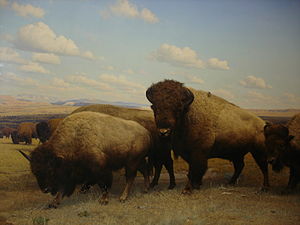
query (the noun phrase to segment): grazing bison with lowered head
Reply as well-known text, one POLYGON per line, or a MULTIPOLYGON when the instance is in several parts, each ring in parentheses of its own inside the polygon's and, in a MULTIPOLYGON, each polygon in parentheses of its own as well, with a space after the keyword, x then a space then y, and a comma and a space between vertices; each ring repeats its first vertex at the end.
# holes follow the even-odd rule
POLYGON ((50 192, 55 198, 49 207, 56 207, 64 196, 70 196, 74 191, 77 184, 84 184, 89 185, 98 184, 103 191, 103 195, 99 202, 104 204, 108 203, 108 190, 112 184, 112 171, 125 167, 126 186, 120 198, 120 201, 126 201, 138 169, 143 173, 145 180, 145 185, 147 189, 149 185, 149 178, 146 167, 145 157, 151 146, 151 141, 149 133, 144 127, 133 121, 125 120, 108 115, 92 112, 83 112, 71 115, 65 118, 52 136, 49 141, 39 146, 28 156, 21 152, 26 158, 30 160, 31 171, 36 177, 40 189, 45 193, 50 192))
POLYGON ((166 80, 152 85, 146 92, 146 96, 152 104, 151 107, 154 113, 157 131, 161 138, 169 140, 172 145, 172 149, 189 164, 188 182, 182 193, 190 193, 193 188, 199 188, 202 182, 202 178, 207 168, 207 159, 216 157, 230 160, 233 162, 235 170, 230 182, 235 183, 241 172, 244 166, 243 158, 246 153, 251 152, 256 162, 260 168, 264 176, 263 188, 269 187, 268 178, 268 168, 264 143, 264 137, 263 133, 264 121, 252 114, 214 95, 204 92, 184 87, 182 83, 172 80, 166 80))
POLYGON ((50 135, 50 129, 47 122, 43 121, 36 124, 36 128, 38 139, 41 140, 39 141, 43 143, 45 142, 49 139, 50 135))
POLYGON ((12 132, 16 130, 16 129, 8 127, 4 127, 1 131, 3 132, 1 132, 2 134, 5 138, 9 138, 11 136, 12 132))
POLYGON ((268 158, 268 162, 272 165, 272 169, 277 172, 280 172, 283 168, 285 166, 289 167, 290 171, 290 175, 288 185, 285 191, 287 193, 293 190, 297 185, 300 181, 300 114, 296 114, 286 126, 279 124, 267 124, 264 128, 265 142, 267 149, 268 158))
POLYGON ((158 184, 158 182, 163 164, 168 171, 170 179, 169 188, 170 189, 174 188, 176 184, 175 179, 173 168, 173 161, 171 155, 171 149, 169 143, 164 140, 160 140, 156 131, 156 126, 154 120, 153 113, 148 110, 135 109, 115 106, 102 104, 83 106, 75 110, 72 114, 75 113, 85 111, 91 111, 103 113, 118 117, 129 120, 132 120, 137 122, 147 129, 150 133, 153 144, 153 148, 149 152, 149 156, 150 164, 153 164, 155 168, 155 172, 154 177, 149 187, 153 187, 158 184))
POLYGON ((36 125, 37 135, 39 139, 42 143, 46 142, 54 132, 60 123, 63 119, 64 118, 55 118, 47 121, 43 121, 39 123, 36 125))
POLYGON ((37 137, 36 130, 36 129, 35 125, 31 122, 22 122, 24 123, 20 123, 17 129, 17 132, 13 133, 12 137, 14 145, 15 144, 19 144, 19 142, 25 142, 25 144, 31 144, 32 142, 32 138, 33 138, 37 137))

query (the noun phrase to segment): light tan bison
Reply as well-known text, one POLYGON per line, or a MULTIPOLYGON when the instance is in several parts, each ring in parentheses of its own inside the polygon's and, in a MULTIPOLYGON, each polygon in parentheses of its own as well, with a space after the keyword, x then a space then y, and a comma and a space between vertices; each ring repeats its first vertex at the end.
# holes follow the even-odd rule
POLYGON ((125 119, 132 120, 137 122, 147 129, 150 133, 153 144, 153 148, 149 152, 150 165, 153 164, 155 168, 155 172, 154 177, 149 187, 153 187, 158 184, 158 182, 163 164, 167 170, 169 174, 170 181, 168 189, 174 188, 176 184, 175 179, 173 168, 173 161, 171 157, 171 149, 169 143, 164 140, 159 139, 158 135, 156 131, 156 126, 154 120, 153 113, 149 110, 145 110, 129 108, 122 107, 102 104, 83 106, 77 109, 71 113, 76 113, 84 111, 90 111, 103 113, 118 117, 125 119))
POLYGON ((108 191, 112 184, 112 171, 125 168, 126 185, 119 201, 126 201, 138 169, 143 173, 145 180, 145 188, 147 189, 149 185, 149 178, 146 167, 145 157, 151 147, 151 140, 149 132, 138 123, 104 114, 92 112, 81 112, 69 116, 64 119, 51 137, 49 141, 39 146, 28 157, 25 153, 21 152, 30 162, 32 172, 35 176, 41 190, 46 193, 49 192, 53 195, 56 195, 55 199, 50 203, 49 207, 57 207, 61 200, 65 196, 70 196, 73 192, 77 184, 98 184, 103 192, 100 202, 104 204, 108 204, 108 191))

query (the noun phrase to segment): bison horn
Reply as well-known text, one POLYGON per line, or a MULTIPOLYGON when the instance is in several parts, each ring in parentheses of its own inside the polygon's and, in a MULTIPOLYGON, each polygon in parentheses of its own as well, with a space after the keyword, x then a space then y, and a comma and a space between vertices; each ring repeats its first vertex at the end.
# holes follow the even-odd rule
POLYGON ((185 107, 189 106, 193 101, 194 99, 194 95, 187 87, 186 89, 184 101, 185 107))
POLYGON ((31 157, 25 153, 20 150, 18 151, 29 161, 31 161, 31 157))
POLYGON ((151 87, 147 89, 146 94, 147 99, 152 103, 153 103, 152 100, 152 88, 151 87))

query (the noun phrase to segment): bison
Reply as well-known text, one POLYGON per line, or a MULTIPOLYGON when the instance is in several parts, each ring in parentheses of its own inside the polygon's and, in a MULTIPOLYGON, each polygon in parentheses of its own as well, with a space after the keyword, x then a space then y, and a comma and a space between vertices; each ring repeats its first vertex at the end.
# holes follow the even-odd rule
POLYGON ((103 113, 118 117, 125 119, 132 120, 137 122, 147 129, 150 133, 153 144, 153 148, 149 151, 149 157, 151 164, 153 164, 155 168, 155 172, 154 177, 149 187, 153 187, 158 184, 158 182, 163 164, 168 171, 170 180, 168 188, 172 189, 176 186, 173 165, 173 161, 171 155, 171 149, 169 143, 164 140, 160 140, 157 134, 153 114, 151 111, 147 110, 135 109, 115 106, 102 104, 97 104, 95 105, 89 105, 80 107, 71 113, 75 113, 85 111, 91 111, 103 113))
POLYGON ((283 192, 288 193, 292 191, 297 185, 300 181, 300 114, 295 115, 287 125, 287 126, 280 124, 266 124, 264 128, 265 142, 267 149, 268 158, 268 162, 272 165, 272 169, 276 172, 280 172, 283 168, 285 166, 289 167, 290 173, 288 184, 286 188, 283 192))
POLYGON ((188 177, 188 181, 182 193, 190 193, 194 188, 198 189, 202 182, 202 178, 207 169, 207 159, 216 157, 231 160, 235 170, 229 184, 234 184, 239 176, 244 166, 244 155, 250 152, 264 175, 263 189, 269 188, 268 175, 268 167, 264 141, 263 128, 265 124, 263 120, 254 115, 223 99, 212 94, 184 87, 182 83, 172 80, 165 80, 152 85, 147 89, 146 94, 147 99, 152 103, 151 107, 154 113, 158 133, 162 139, 167 139, 172 145, 172 149, 188 163, 189 167, 188 177))
POLYGON ((11 136, 12 132, 16 130, 16 129, 8 127, 4 127, 1 131, 2 131, 2 133, 5 138, 9 138, 11 136))
POLYGON ((56 119, 51 119, 47 121, 43 121, 39 123, 36 125, 37 135, 39 139, 42 143, 46 142, 54 132, 60 123, 63 119, 64 118, 54 118, 56 119))
POLYGON ((30 122, 22 122, 24 123, 20 123, 17 129, 17 132, 14 132, 12 136, 13 142, 15 144, 19 144, 19 142, 25 142, 25 144, 31 144, 32 142, 32 138, 33 138, 37 137, 36 130, 34 123, 30 122))
POLYGON ((149 178, 146 167, 145 157, 151 147, 151 141, 149 132, 143 127, 136 122, 114 117, 104 114, 92 112, 82 112, 66 117, 48 141, 39 146, 28 156, 25 153, 21 152, 26 158, 30 160, 31 171, 35 176, 41 190, 46 193, 49 192, 56 196, 53 201, 48 206, 56 208, 64 196, 70 196, 74 191, 77 184, 85 184, 89 185, 98 184, 103 192, 100 202, 104 204, 108 204, 108 190, 112 184, 112 171, 125 167, 126 186, 120 198, 120 201, 126 201, 138 169, 143 173, 145 181, 145 187, 148 188, 149 184, 149 178))

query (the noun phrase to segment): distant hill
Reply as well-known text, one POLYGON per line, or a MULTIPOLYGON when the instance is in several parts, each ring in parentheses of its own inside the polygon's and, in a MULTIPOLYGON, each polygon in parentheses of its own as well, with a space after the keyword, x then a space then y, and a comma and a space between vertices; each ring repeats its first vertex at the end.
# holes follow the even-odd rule
POLYGON ((145 104, 134 103, 128 102, 113 102, 96 99, 73 99, 60 101, 56 98, 50 98, 43 96, 39 96, 29 95, 19 96, 21 95, 15 97, 6 95, 0 95, 0 116, 28 115, 35 114, 66 114, 70 113, 78 107, 93 104, 107 104, 126 107, 133 108, 149 108, 149 105, 145 104), (58 101, 52 101, 56 99, 58 101))
POLYGON ((268 110, 258 109, 248 109, 246 110, 250 111, 258 116, 276 117, 291 117, 295 115, 296 114, 300 113, 300 109, 272 109, 268 110))
POLYGON ((60 105, 77 106, 83 106, 93 104, 107 104, 119 106, 134 108, 143 108, 149 105, 144 104, 135 103, 127 102, 113 102, 101 100, 95 99, 71 99, 69 100, 53 102, 52 104, 56 105, 60 105))

